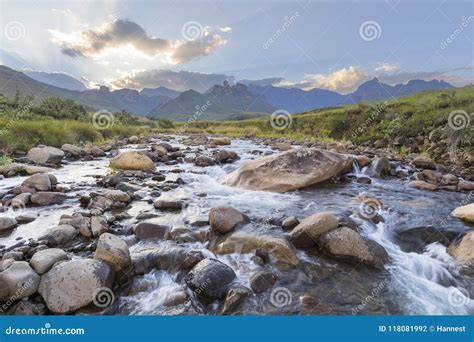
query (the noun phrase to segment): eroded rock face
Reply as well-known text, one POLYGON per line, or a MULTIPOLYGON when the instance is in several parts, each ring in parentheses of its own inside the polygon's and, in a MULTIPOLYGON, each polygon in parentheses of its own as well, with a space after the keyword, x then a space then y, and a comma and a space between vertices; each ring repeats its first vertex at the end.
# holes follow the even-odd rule
POLYGON ((105 263, 98 260, 86 259, 74 260, 61 263, 42 276, 38 291, 45 301, 48 307, 52 312, 64 314, 78 309, 91 303, 100 288, 109 287, 112 285, 114 275, 112 269, 105 263))
POLYGON ((47 146, 42 147, 35 147, 29 150, 26 157, 29 160, 34 163, 41 164, 59 164, 62 160, 64 156, 64 152, 61 150, 53 147, 47 146))
POLYGON ((329 212, 322 212, 310 216, 306 218, 293 229, 290 234, 290 239, 294 245, 298 248, 310 247, 317 244, 317 239, 321 234, 334 229, 338 227, 338 218, 333 214, 329 212))
POLYGON ((116 157, 110 162, 110 166, 117 169, 126 170, 134 170, 151 171, 155 171, 155 166, 152 160, 147 156, 134 151, 127 151, 122 153, 116 157))
POLYGON ((234 271, 227 265, 215 259, 207 258, 195 265, 193 269, 188 274, 186 277, 186 284, 200 297, 209 300, 221 299, 226 294, 228 286, 234 279, 236 276, 234 271))
POLYGON ((301 149, 287 151, 276 155, 267 156, 257 160, 248 162, 233 172, 226 176, 223 184, 256 190, 261 190, 283 192, 298 189, 316 184, 324 181, 336 176, 349 172, 352 168, 352 158, 351 156, 314 148, 299 148, 301 149))
POLYGON ((449 246, 447 250, 450 255, 459 262, 464 263, 469 263, 474 265, 474 232, 470 232, 464 236, 458 243, 453 244, 449 246))
POLYGON ((220 234, 225 234, 230 232, 234 230, 238 225, 243 223, 247 220, 246 216, 241 213, 237 210, 231 207, 225 206, 221 206, 210 209, 212 210, 209 213, 209 221, 212 229, 216 232, 220 234))
POLYGON ((472 203, 467 205, 456 208, 452 213, 452 216, 456 217, 463 220, 470 222, 474 222, 474 203, 472 203))
POLYGON ((27 262, 23 261, 14 261, 10 266, 0 273, 0 300, 5 301, 12 300, 12 301, 32 295, 37 291, 40 280, 39 275, 31 268, 27 262))
POLYGON ((356 264, 361 263, 380 269, 382 269, 389 258, 388 254, 382 246, 375 242, 362 236, 352 229, 345 227, 341 227, 323 234, 319 237, 319 241, 322 247, 326 249, 333 257, 348 261, 356 264))
POLYGON ((265 235, 258 235, 242 232, 236 232, 226 238, 215 246, 214 252, 218 254, 243 253, 253 253, 259 248, 260 248, 268 252, 273 260, 278 263, 294 266, 298 265, 299 261, 294 250, 287 241, 281 238, 265 235))

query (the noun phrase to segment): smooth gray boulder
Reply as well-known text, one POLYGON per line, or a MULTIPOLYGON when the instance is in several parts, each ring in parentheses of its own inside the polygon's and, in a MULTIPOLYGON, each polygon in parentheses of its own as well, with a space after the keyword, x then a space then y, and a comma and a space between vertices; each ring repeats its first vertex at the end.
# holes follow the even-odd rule
POLYGON ((34 163, 41 164, 60 164, 64 156, 64 152, 61 150, 53 147, 47 146, 41 147, 35 147, 29 150, 26 157, 29 160, 34 163))
POLYGON ((32 295, 37 291, 40 281, 40 277, 30 266, 26 261, 14 261, 10 266, 0 273, 0 301, 14 301, 32 295))
POLYGON ((68 260, 68 256, 64 250, 57 248, 51 248, 36 252, 32 257, 30 261, 30 264, 36 272, 40 275, 50 270, 56 262, 64 260, 68 260))

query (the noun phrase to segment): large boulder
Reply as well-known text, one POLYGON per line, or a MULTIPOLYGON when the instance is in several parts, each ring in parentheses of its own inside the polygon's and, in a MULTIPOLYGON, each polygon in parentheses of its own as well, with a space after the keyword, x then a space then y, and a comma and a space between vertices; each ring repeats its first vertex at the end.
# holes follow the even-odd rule
POLYGON ((147 156, 143 154, 133 151, 127 151, 122 153, 116 157, 110 162, 110 166, 115 169, 128 170, 155 171, 155 165, 153 161, 147 156))
POLYGON ((31 176, 24 181, 23 181, 22 185, 28 187, 36 189, 38 191, 50 191, 52 188, 52 184, 51 179, 55 179, 54 175, 50 175, 45 173, 38 173, 31 176))
POLYGON ((64 144, 61 146, 61 150, 65 152, 65 153, 68 157, 77 158, 85 154, 85 150, 77 146, 70 144, 64 144))
POLYGON ((98 296, 98 292, 103 288, 109 288, 112 284, 114 275, 112 269, 105 263, 99 260, 87 259, 82 259, 63 262, 54 267, 48 272, 42 276, 38 291, 45 301, 49 309, 53 312, 63 314, 76 310, 89 304, 98 296))
POLYGON ((316 245, 317 239, 321 234, 334 229, 338 227, 338 218, 333 214, 329 212, 322 212, 310 216, 306 218, 293 229, 290 234, 290 239, 294 245, 298 248, 310 247, 316 245))
POLYGON ((8 232, 15 228, 17 226, 17 222, 14 218, 8 217, 0 217, 0 234, 3 234, 8 232))
POLYGON ((229 138, 225 137, 217 137, 213 139, 212 138, 212 142, 216 145, 229 145, 231 144, 231 140, 229 138))
POLYGON ((31 195, 30 200, 33 204, 41 206, 57 204, 61 204, 66 199, 66 195, 64 193, 58 192, 45 192, 41 191, 35 193, 31 195))
POLYGON ((336 176, 349 172, 352 168, 352 158, 351 156, 314 148, 299 148, 301 149, 287 151, 279 154, 267 156, 254 161, 248 162, 236 170, 225 177, 224 184, 256 190, 261 190, 283 192, 297 189, 313 185, 324 181, 336 176))
POLYGON ((226 293, 229 285, 234 279, 236 275, 232 268, 216 259, 206 258, 195 265, 193 269, 188 274, 185 279, 188 286, 200 297, 209 300, 214 300, 222 298, 226 293))
POLYGON ((374 241, 364 237, 352 229, 346 227, 342 227, 326 232, 319 237, 319 241, 322 247, 333 257, 348 261, 356 264, 361 263, 368 265, 375 268, 382 269, 387 261, 390 259, 385 249, 380 245, 374 241))
POLYGON ((418 156, 412 161, 412 165, 419 169, 428 169, 435 170, 436 168, 436 164, 433 160, 428 157, 424 156, 418 156))
POLYGON ((459 262, 464 263, 468 263, 474 265, 474 232, 470 232, 464 236, 458 243, 453 244, 448 247, 447 252, 455 259, 459 262))
POLYGON ((453 216, 466 221, 470 222, 474 222, 474 203, 470 203, 470 204, 459 207, 454 210, 451 214, 453 216))
POLYGON ((259 248, 260 248, 268 252, 273 260, 278 263, 294 266, 298 265, 299 261, 294 250, 287 241, 281 238, 265 235, 257 235, 250 233, 240 232, 236 232, 226 238, 214 246, 214 252, 218 254, 244 253, 253 253, 259 248))
POLYGON ((114 235, 109 233, 105 233, 100 236, 98 241, 96 250, 94 256, 95 259, 104 261, 105 262, 114 269, 115 272, 119 272, 124 270, 128 268, 131 264, 131 259, 129 249, 125 241, 114 235))
POLYGON ((55 227, 49 228, 45 233, 40 239, 45 240, 51 245, 57 245, 64 244, 70 241, 76 237, 78 233, 77 229, 70 225, 63 224, 55 227))
POLYGON ((60 164, 64 156, 64 152, 61 150, 53 147, 47 146, 42 147, 35 147, 29 150, 26 157, 29 160, 34 163, 41 164, 60 164))
POLYGON ((391 165, 389 159, 385 157, 381 157, 376 159, 372 161, 370 171, 369 169, 370 174, 377 177, 381 177, 390 175, 391 167, 391 165))
POLYGON ((241 213, 237 210, 231 207, 224 206, 220 206, 211 209, 209 213, 209 220, 212 230, 220 234, 225 234, 230 232, 234 230, 238 225, 243 223, 247 220, 246 216, 241 213))
POLYGON ((154 219, 143 221, 136 224, 133 229, 136 236, 139 240, 156 238, 157 239, 167 239, 169 235, 170 231, 170 227, 166 225, 160 224, 158 220, 154 219))
POLYGON ((37 291, 40 280, 39 275, 31 268, 27 262, 23 261, 14 261, 10 266, 0 273, 0 301, 12 301, 32 295, 37 291))
POLYGON ((56 262, 64 260, 68 260, 68 256, 64 250, 57 248, 51 248, 36 252, 30 260, 30 264, 37 273, 41 275, 45 273, 51 269, 56 262))

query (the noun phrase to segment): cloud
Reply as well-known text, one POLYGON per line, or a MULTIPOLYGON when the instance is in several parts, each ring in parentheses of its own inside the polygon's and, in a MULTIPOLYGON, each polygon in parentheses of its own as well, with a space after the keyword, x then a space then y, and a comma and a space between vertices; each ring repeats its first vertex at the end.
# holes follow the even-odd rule
MULTIPOLYGON (((49 30, 53 41, 61 46, 62 53, 73 58, 80 57, 97 57, 112 49, 126 48, 128 52, 132 48, 144 57, 152 58, 161 57, 163 61, 173 64, 179 64, 188 62, 211 53, 219 46, 225 44, 226 40, 219 34, 210 32, 208 27, 202 27, 202 31, 198 40, 187 41, 183 39, 173 41, 167 39, 149 36, 141 26, 130 20, 116 20, 106 23, 96 28, 91 28, 69 34, 60 32, 56 30, 49 30)), ((230 28, 225 28, 219 32, 229 32, 230 28)))
POLYGON ((238 80, 239 83, 242 83, 248 85, 256 85, 260 86, 273 85, 280 85, 284 82, 284 78, 278 77, 270 77, 272 78, 267 78, 255 80, 250 80, 246 79, 238 80))
POLYGON ((199 92, 205 92, 211 87, 216 84, 221 84, 226 80, 232 83, 235 81, 234 77, 223 74, 211 74, 186 71, 158 70, 140 70, 122 75, 120 78, 112 79, 107 80, 106 84, 112 88, 129 88, 139 90, 145 88, 156 88, 162 86, 179 91, 183 91, 193 89, 199 92))
POLYGON ((384 62, 378 62, 376 67, 375 70, 376 73, 387 74, 391 74, 399 72, 400 70, 399 66, 392 64, 384 62))
POLYGON ((365 71, 357 66, 349 66, 349 67, 338 70, 328 74, 311 74, 307 75, 307 79, 300 84, 300 87, 306 90, 316 88, 328 89, 345 94, 349 93, 357 88, 362 83, 370 79, 372 77, 365 71))

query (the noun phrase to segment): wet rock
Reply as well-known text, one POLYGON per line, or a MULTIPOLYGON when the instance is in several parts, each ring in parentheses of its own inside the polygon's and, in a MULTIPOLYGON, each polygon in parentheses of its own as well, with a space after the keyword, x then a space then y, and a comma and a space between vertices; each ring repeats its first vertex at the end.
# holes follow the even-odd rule
POLYGON ((90 220, 90 226, 92 234, 93 237, 97 237, 100 236, 105 233, 108 229, 108 225, 107 221, 104 217, 100 216, 92 216, 90 220))
POLYGON ((334 229, 338 228, 338 218, 333 214, 329 212, 322 212, 310 216, 306 218, 292 230, 289 237, 293 244, 298 248, 310 247, 316 245, 317 239, 321 234, 334 229))
POLYGON ((30 260, 30 264, 37 273, 41 275, 45 273, 51 269, 56 262, 69 259, 66 253, 61 249, 55 248, 51 248, 36 252, 30 260))
POLYGON ((277 276, 271 272, 269 271, 259 271, 251 276, 250 279, 250 285, 252 289, 255 293, 261 293, 265 291, 273 286, 277 280, 277 276))
POLYGON ((142 221, 135 225, 133 229, 136 236, 139 240, 156 238, 157 239, 167 239, 170 231, 170 227, 159 223, 159 220, 153 220, 142 221))
POLYGON ((159 157, 165 156, 168 152, 168 151, 165 147, 158 145, 152 145, 152 151, 155 152, 153 153, 159 157))
POLYGON ((390 175, 391 167, 390 161, 386 157, 382 157, 374 160, 371 165, 370 171, 372 175, 379 177, 388 176, 390 175))
POLYGON ((451 174, 446 174, 441 177, 441 184, 444 185, 457 185, 459 181, 457 177, 455 175, 451 174))
POLYGON ((365 177, 364 176, 360 177, 357 177, 356 181, 357 183, 366 184, 371 184, 372 182, 372 181, 369 177, 365 177))
MULTIPOLYGON (((38 191, 50 191, 52 188, 51 180, 50 179, 50 175, 46 174, 47 173, 38 173, 31 176, 24 181, 23 181, 22 185, 25 186, 36 189, 38 191)), ((54 176, 51 175, 53 178, 54 176)))
POLYGON ((415 180, 424 181, 431 184, 438 184, 441 180, 441 174, 438 173, 432 170, 427 169, 420 172, 415 173, 414 176, 415 180))
POLYGON ((61 149, 64 153, 65 151, 66 156, 74 158, 78 158, 84 155, 85 153, 85 151, 81 148, 77 146, 70 144, 65 144, 61 146, 61 149))
POLYGON ((333 177, 341 175, 352 170, 352 157, 350 156, 313 148, 302 148, 264 157, 257 160, 248 162, 225 177, 224 184, 256 190, 261 190, 283 192, 297 189, 320 183, 333 177))
POLYGON ((227 293, 221 310, 221 314, 225 315, 229 314, 235 310, 250 294, 250 290, 246 288, 241 286, 241 287, 230 288, 227 293))
POLYGON ((453 244, 448 247, 447 252, 456 260, 461 263, 466 263, 474 265, 474 232, 469 232, 458 242, 453 244))
POLYGON ((47 310, 45 304, 41 303, 34 302, 30 300, 21 300, 11 308, 10 314, 12 315, 19 316, 17 315, 26 316, 42 316, 47 314, 47 310))
POLYGON ((412 165, 419 169, 428 169, 435 170, 436 168, 436 164, 433 160, 428 157, 424 156, 418 156, 412 161, 412 165))
POLYGON ((117 273, 126 269, 131 265, 131 259, 129 249, 125 241, 114 235, 109 233, 105 233, 100 236, 98 241, 96 250, 94 256, 95 259, 104 261, 117 273))
POLYGON ((66 198, 66 195, 62 193, 58 192, 37 192, 33 194, 32 194, 30 198, 30 200, 33 204, 41 206, 57 204, 60 204, 64 202, 66 198))
POLYGON ((474 190, 474 182, 470 182, 462 179, 460 179, 457 185, 458 190, 461 191, 470 191, 474 190))
POLYGON ((27 297, 33 294, 37 291, 40 280, 39 275, 31 268, 27 262, 23 261, 15 261, 6 269, 0 273, 0 301, 12 301, 26 297, 27 297))
POLYGON ((11 206, 14 208, 24 208, 28 205, 30 201, 31 195, 30 193, 21 193, 14 197, 11 201, 11 206))
POLYGON ((78 232, 73 226, 69 225, 59 225, 48 229, 45 233, 40 239, 47 241, 49 245, 54 245, 52 246, 64 244, 74 239, 77 236, 78 232))
POLYGON ((451 214, 453 216, 462 220, 470 222, 474 222, 474 203, 470 203, 470 204, 459 207, 454 210, 451 214))
POLYGON ((322 247, 331 255, 336 258, 355 263, 362 263, 380 269, 382 269, 389 258, 387 253, 383 247, 377 243, 360 235, 360 234, 349 228, 345 227, 341 227, 323 234, 319 237, 319 241, 322 247))
POLYGON ((234 230, 239 225, 247 221, 246 216, 241 213, 237 210, 231 207, 221 206, 210 209, 209 214, 209 220, 212 230, 220 234, 225 234, 230 232, 234 230))
POLYGON ((206 258, 193 267, 186 277, 186 284, 200 297, 209 300, 214 300, 222 298, 226 294, 228 286, 234 279, 236 276, 232 268, 221 262, 215 259, 206 258))
POLYGON ((142 187, 132 184, 124 182, 122 182, 116 185, 116 190, 120 190, 124 192, 128 192, 133 193, 142 190, 142 187))
POLYGON ((197 241, 202 242, 206 241, 207 237, 207 233, 208 231, 203 229, 199 230, 195 230, 185 227, 176 227, 172 228, 169 235, 171 239, 177 242, 195 242, 197 241))
POLYGON ((433 191, 437 190, 438 187, 436 185, 423 181, 419 181, 412 181, 407 185, 410 187, 422 190, 426 190, 433 191))
POLYGON ((190 250, 180 247, 175 247, 163 246, 161 247, 151 248, 131 255, 132 257, 133 270, 135 275, 142 275, 147 273, 154 269, 165 270, 172 272, 177 271, 187 271, 203 259, 202 253, 200 251, 190 250))
POLYGON ((90 149, 90 153, 95 157, 102 157, 106 155, 106 154, 103 150, 95 146, 90 149))
POLYGON ((170 307, 177 306, 186 303, 189 298, 189 296, 186 292, 181 290, 181 291, 174 292, 168 295, 165 299, 163 303, 163 306, 170 307))
POLYGON ((36 220, 38 216, 36 213, 23 213, 25 214, 21 214, 15 217, 15 221, 16 220, 18 224, 26 224, 32 222, 36 220))
POLYGON ((291 144, 287 143, 275 143, 271 145, 272 148, 281 151, 287 151, 292 149, 292 148, 291 144))
POLYGON ((155 166, 152 160, 147 156, 134 151, 127 151, 122 153, 116 157, 110 162, 110 166, 115 169, 128 170, 155 171, 155 166))
POLYGON ((16 227, 17 226, 17 222, 14 218, 8 217, 0 217, 0 234, 4 234, 10 231, 16 227))
POLYGON ((26 157, 29 160, 34 163, 41 164, 60 164, 64 156, 64 152, 61 150, 53 147, 47 146, 42 147, 35 147, 29 150, 26 157))
POLYGON ((99 260, 87 259, 82 259, 63 262, 54 267, 48 272, 42 276, 38 291, 45 301, 49 309, 53 312, 63 314, 76 310, 91 303, 95 297, 100 295, 97 291, 102 288, 109 288, 112 284, 114 275, 112 269, 105 263, 99 260))
POLYGON ((368 157, 364 155, 359 155, 355 156, 355 160, 356 159, 358 163, 360 168, 362 168, 370 164, 371 163, 371 159, 368 157))
POLYGON ((238 156, 236 152, 227 150, 221 150, 214 154, 213 153, 213 158, 219 163, 229 163, 234 161, 238 159, 238 156))
POLYGON ((183 201, 174 201, 162 200, 158 200, 153 204, 156 209, 168 211, 179 211, 183 209, 184 203, 183 201))
POLYGON ((205 167, 214 165, 215 163, 214 159, 211 158, 203 155, 202 155, 195 157, 194 163, 196 166, 205 167))
POLYGON ((8 252, 7 252, 3 255, 2 260, 5 260, 12 259, 16 261, 20 261, 23 260, 23 256, 24 256, 22 252, 18 251, 10 251, 8 252))
POLYGON ((212 138, 212 142, 216 145, 229 145, 231 144, 231 140, 229 138, 225 137, 217 137, 213 139, 212 138))
POLYGON ((291 216, 287 218, 282 222, 282 229, 286 230, 290 230, 297 226, 299 224, 299 220, 294 216, 291 216))
POLYGON ((245 253, 254 253, 259 247, 269 253, 271 257, 276 263, 294 266, 298 265, 299 261, 293 249, 286 240, 268 235, 258 235, 242 232, 235 232, 218 243, 214 248, 214 252, 218 254, 245 253))

